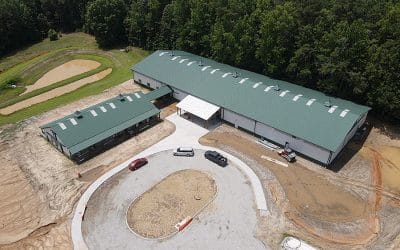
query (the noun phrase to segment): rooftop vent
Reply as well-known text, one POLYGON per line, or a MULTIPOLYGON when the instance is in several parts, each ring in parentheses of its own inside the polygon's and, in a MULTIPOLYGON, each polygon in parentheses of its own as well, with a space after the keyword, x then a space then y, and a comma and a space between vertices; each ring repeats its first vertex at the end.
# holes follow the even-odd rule
POLYGON ((330 99, 324 103, 324 107, 325 106, 330 108, 332 105, 330 99))
POLYGON ((272 88, 276 91, 279 91, 280 89, 279 85, 276 85, 272 88))
POLYGON ((83 118, 83 117, 82 113, 78 110, 76 112, 75 110, 74 116, 79 119, 83 118))
POLYGON ((125 101, 125 97, 121 94, 120 95, 119 93, 118 98, 121 102, 125 101))

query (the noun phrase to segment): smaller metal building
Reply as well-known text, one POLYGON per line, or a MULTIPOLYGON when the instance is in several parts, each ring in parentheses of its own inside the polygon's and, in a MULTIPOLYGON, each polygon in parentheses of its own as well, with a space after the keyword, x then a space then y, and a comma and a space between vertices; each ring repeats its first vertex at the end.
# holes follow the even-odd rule
POLYGON ((51 143, 61 152, 77 163, 81 163, 144 130, 159 121, 160 110, 155 107, 151 102, 166 92, 168 93, 168 89, 164 89, 155 93, 151 92, 147 95, 140 92, 129 94, 119 95, 113 98, 72 114, 60 119, 47 124, 40 127, 43 135, 51 143))

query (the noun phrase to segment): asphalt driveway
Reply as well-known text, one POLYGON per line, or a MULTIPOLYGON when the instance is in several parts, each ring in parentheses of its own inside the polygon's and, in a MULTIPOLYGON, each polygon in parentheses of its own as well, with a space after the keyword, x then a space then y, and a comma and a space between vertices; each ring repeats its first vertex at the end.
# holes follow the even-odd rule
POLYGON ((83 237, 89 249, 265 249, 264 245, 254 237, 257 225, 256 206, 251 185, 245 174, 232 162, 225 168, 220 167, 204 158, 204 150, 196 150, 195 157, 172 157, 172 150, 167 150, 148 156, 149 161, 148 165, 134 172, 123 170, 110 178, 97 189, 89 200, 82 225, 83 237), (132 233, 126 223, 126 212, 132 201, 171 173, 185 169, 195 169, 208 173, 216 182, 218 190, 215 200, 204 210, 193 221, 185 230, 168 239, 160 240, 145 239, 132 233))

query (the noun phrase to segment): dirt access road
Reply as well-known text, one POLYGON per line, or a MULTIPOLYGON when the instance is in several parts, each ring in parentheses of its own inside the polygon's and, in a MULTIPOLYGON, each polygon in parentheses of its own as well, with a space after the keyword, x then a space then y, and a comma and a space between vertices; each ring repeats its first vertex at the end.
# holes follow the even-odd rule
POLYGON ((111 149, 81 165, 77 166, 59 152, 40 136, 39 126, 83 108, 87 107, 122 93, 140 90, 138 86, 129 81, 98 95, 89 97, 29 119, 14 125, 8 125, 0 128, 0 161, 2 165, 0 172, 0 249, 33 248, 52 248, 71 249, 71 245, 69 224, 70 218, 75 202, 79 199, 80 195, 90 183, 110 168, 123 162, 127 159, 170 134, 175 130, 174 125, 166 121, 162 122, 127 141, 111 149), (77 179, 77 172, 82 172, 82 179, 77 179))
POLYGON ((276 246, 276 239, 281 239, 284 233, 293 234, 323 248, 350 248, 356 245, 361 246, 374 246, 380 248, 395 248, 392 242, 398 237, 400 229, 397 225, 400 221, 400 214, 398 210, 400 193, 393 188, 400 185, 400 175, 394 175, 400 168, 396 160, 400 155, 400 141, 393 137, 388 137, 376 128, 372 130, 364 146, 350 144, 342 157, 340 171, 336 173, 303 159, 299 159, 297 163, 292 164, 287 168, 262 159, 262 155, 268 156, 281 161, 276 152, 271 151, 255 142, 256 138, 227 125, 223 125, 199 140, 202 144, 219 147, 226 151, 230 151, 239 156, 251 166, 263 181, 264 187, 269 194, 270 203, 274 205, 272 209, 273 216, 263 221, 259 231, 260 236, 269 246, 276 246), (385 171, 390 171, 390 175, 385 177, 385 171), (392 220, 388 218, 397 218, 392 220))

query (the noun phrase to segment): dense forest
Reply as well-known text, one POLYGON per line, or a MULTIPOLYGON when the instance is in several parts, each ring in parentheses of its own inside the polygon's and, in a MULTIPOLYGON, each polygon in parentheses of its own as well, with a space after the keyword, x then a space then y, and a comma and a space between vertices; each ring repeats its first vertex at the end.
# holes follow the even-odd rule
POLYGON ((4 55, 12 51, 47 37, 49 28, 61 32, 84 31, 94 35, 100 46, 107 48, 115 46, 133 45, 150 50, 161 49, 180 49, 212 58, 218 61, 254 71, 322 91, 329 95, 336 96, 371 106, 380 117, 400 121, 400 1, 392 0, 286 0, 91 0, 0 0, 0 55, 4 55))

